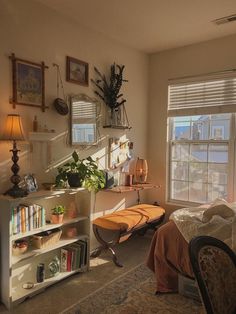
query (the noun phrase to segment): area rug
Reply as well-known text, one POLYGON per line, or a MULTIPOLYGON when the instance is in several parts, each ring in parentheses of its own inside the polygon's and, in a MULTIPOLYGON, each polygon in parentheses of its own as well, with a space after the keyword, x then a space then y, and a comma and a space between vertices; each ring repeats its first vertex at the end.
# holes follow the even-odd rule
POLYGON ((204 313, 203 308, 199 302, 184 297, 178 294, 167 294, 155 295, 155 281, 154 277, 144 264, 141 264, 110 282, 70 307, 70 308, 62 312, 64 314, 145 314, 157 313, 166 314, 174 313, 179 314, 197 314, 204 313))

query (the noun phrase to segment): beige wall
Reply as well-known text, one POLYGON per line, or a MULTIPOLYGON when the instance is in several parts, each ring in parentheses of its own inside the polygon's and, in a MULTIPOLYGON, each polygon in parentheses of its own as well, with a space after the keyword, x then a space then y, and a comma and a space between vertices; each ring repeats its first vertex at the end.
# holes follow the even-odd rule
POLYGON ((158 180, 161 185, 161 189, 156 193, 154 191, 150 192, 150 201, 158 199, 161 204, 167 208, 176 208, 166 204, 166 176, 167 166, 166 162, 167 154, 167 115, 168 79, 173 78, 187 76, 192 76, 209 72, 220 71, 228 69, 236 68, 236 35, 219 39, 215 40, 193 45, 171 50, 155 54, 150 57, 150 75, 149 79, 150 85, 149 97, 148 128, 148 155, 150 172, 152 177, 158 180))
MULTIPOLYGON (((19 113, 22 117, 24 130, 28 138, 28 131, 32 131, 32 120, 36 114, 42 127, 46 126, 50 129, 55 129, 59 136, 51 145, 51 164, 48 163, 47 148, 47 143, 34 143, 32 148, 28 143, 18 144, 21 150, 19 163, 21 167, 20 175, 34 172, 39 183, 54 181, 56 170, 56 166, 66 160, 74 149, 68 145, 69 138, 66 134, 68 130, 69 117, 61 116, 54 110, 52 103, 56 96, 56 71, 51 63, 57 63, 60 67, 66 94, 85 93, 94 98, 93 86, 89 82, 89 87, 85 87, 65 81, 65 63, 67 55, 89 62, 89 78, 94 77, 94 66, 98 67, 102 73, 108 73, 110 66, 113 62, 125 65, 124 76, 130 81, 124 85, 122 90, 127 101, 126 109, 132 129, 128 131, 113 130, 100 128, 100 132, 103 139, 99 147, 84 150, 77 148, 81 157, 97 154, 101 159, 101 164, 106 167, 108 158, 107 152, 108 146, 108 140, 110 136, 118 137, 126 135, 127 138, 134 142, 134 152, 137 156, 146 157, 147 145, 146 141, 147 135, 148 63, 148 56, 142 53, 126 47, 116 42, 104 37, 100 34, 86 29, 51 10, 30 0, 1 0, 0 21, 0 62, 1 66, 0 77, 0 132, 2 132, 2 125, 7 113, 19 113), (50 108, 44 113, 37 108, 19 106, 14 110, 9 102, 9 98, 12 94, 11 65, 9 58, 10 53, 15 53, 16 57, 36 62, 44 61, 49 68, 45 71, 46 85, 46 104, 50 108)), ((96 211, 104 213, 106 209, 124 207, 137 201, 135 193, 115 195, 102 192, 97 195, 96 211)), ((9 179, 11 173, 10 168, 12 163, 9 151, 11 143, 0 142, 0 174, 1 178, 0 185, 0 192, 4 192, 11 185, 9 179)))

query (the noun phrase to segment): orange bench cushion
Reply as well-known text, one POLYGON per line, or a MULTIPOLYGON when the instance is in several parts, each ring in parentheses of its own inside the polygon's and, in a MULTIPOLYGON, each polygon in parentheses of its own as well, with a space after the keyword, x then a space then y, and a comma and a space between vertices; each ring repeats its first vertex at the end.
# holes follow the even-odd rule
POLYGON ((145 224, 160 219, 164 215, 165 211, 162 207, 153 205, 145 204, 140 204, 131 207, 102 216, 94 220, 93 224, 100 227, 104 229, 115 230, 119 230, 122 232, 126 232, 136 228, 140 227, 145 224))

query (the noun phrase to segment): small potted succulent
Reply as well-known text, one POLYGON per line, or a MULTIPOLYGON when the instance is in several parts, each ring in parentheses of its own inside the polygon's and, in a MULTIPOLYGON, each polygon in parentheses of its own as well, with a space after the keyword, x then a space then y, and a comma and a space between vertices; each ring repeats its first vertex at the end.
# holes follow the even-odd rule
POLYGON ((51 223, 56 224, 62 223, 65 211, 66 211, 65 207, 62 205, 56 205, 55 207, 50 210, 52 211, 51 218, 51 223))

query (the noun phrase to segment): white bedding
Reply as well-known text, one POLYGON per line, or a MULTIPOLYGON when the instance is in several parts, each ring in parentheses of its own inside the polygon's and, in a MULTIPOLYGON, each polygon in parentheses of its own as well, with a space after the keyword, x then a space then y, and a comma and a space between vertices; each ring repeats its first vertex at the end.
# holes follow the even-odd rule
POLYGON ((236 203, 227 203, 225 200, 217 199, 213 204, 204 206, 197 207, 193 207, 185 208, 177 210, 171 214, 170 219, 174 221, 179 230, 188 243, 193 237, 203 235, 208 235, 219 239, 223 241, 236 252, 236 203))

